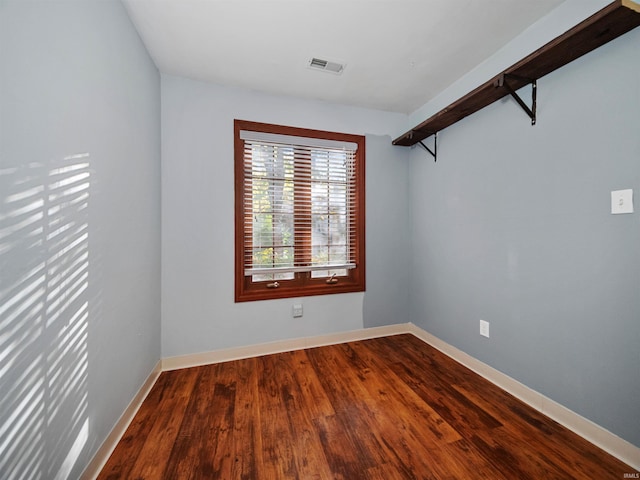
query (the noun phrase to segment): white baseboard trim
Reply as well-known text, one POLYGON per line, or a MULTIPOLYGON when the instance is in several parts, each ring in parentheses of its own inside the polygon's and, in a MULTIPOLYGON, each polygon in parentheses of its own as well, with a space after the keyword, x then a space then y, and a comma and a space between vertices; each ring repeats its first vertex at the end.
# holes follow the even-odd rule
POLYGON ((161 372, 284 352, 407 333, 412 334, 496 385, 545 415, 571 430, 595 445, 636 469, 640 471, 640 448, 632 444, 545 396, 460 350, 411 323, 406 323, 317 336, 293 339, 195 354, 163 358, 155 367, 95 455, 81 476, 81 480, 92 480, 96 478, 125 432, 161 372))
POLYGON ((613 456, 626 463, 637 470, 640 470, 640 448, 619 437, 600 426, 499 371, 438 338, 413 324, 408 324, 409 332, 448 356, 501 388, 548 417, 574 432, 613 456))
POLYGON ((231 348, 208 352, 164 358, 162 362, 162 370, 167 371, 235 360, 322 346, 406 333, 411 333, 411 323, 368 328, 359 330, 309 337, 285 340, 242 347, 231 348))
POLYGON ((91 461, 87 466, 80 477, 81 480, 95 480, 98 476, 132 421, 146 397, 157 380, 161 372, 162 363, 159 360, 135 396, 129 404, 107 437, 97 451, 91 461))

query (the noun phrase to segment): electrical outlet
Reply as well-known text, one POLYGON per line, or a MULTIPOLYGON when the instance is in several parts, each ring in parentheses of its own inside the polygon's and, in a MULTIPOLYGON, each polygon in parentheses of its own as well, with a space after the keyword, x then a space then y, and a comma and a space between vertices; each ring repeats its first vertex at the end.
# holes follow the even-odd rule
POLYGON ((625 190, 611 191, 611 214, 625 214, 634 212, 633 205, 633 189, 627 189, 625 190))
POLYGON ((486 337, 489 338, 489 322, 482 320, 480 320, 480 333, 481 335, 486 337))
POLYGON ((292 314, 293 318, 299 318, 303 316, 303 305, 301 304, 294 304, 292 308, 292 314))

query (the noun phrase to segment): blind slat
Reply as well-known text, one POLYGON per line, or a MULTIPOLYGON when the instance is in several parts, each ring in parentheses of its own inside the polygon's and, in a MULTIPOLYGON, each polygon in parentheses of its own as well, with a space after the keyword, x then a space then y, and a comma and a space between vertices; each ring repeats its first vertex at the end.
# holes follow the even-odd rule
POLYGON ((330 264, 311 266, 287 267, 254 268, 246 269, 245 274, 247 276, 263 274, 292 273, 312 271, 348 269, 356 268, 356 265, 352 263, 346 263, 344 264, 330 264))

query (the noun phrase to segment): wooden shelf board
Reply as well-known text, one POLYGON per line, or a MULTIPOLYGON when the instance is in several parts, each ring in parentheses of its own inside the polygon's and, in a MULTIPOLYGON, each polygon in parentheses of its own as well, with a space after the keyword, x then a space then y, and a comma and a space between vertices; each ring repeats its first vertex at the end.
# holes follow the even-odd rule
POLYGON ((494 86, 502 75, 512 75, 519 78, 510 78, 510 85, 516 90, 544 76, 635 28, 640 25, 640 9, 637 4, 628 0, 617 0, 505 70, 393 141, 394 145, 411 146, 502 98, 510 94, 506 89, 494 86))

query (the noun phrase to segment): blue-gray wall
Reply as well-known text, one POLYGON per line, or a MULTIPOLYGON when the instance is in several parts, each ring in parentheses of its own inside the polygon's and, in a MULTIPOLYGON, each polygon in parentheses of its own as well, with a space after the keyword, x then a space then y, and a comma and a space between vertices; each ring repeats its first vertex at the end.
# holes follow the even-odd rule
POLYGON ((409 312, 409 274, 411 258, 409 233, 410 229, 409 180, 409 159, 410 149, 394 147, 389 136, 376 136, 368 135, 367 139, 366 204, 366 291, 363 303, 363 322, 365 328, 406 323, 410 321, 409 312))
MULTIPOLYGON (((534 128, 513 99, 497 102, 440 133, 437 164, 419 148, 411 150, 412 258, 411 320, 417 325, 640 447, 640 248, 640 140, 638 116, 640 109, 640 28, 541 79, 538 83, 538 123, 534 128), (634 188, 636 214, 610 215, 610 191, 634 188), (490 339, 479 336, 479 319, 490 321, 490 339)), ((531 91, 525 87, 520 93, 527 98, 531 91)))
POLYGON ((0 478, 77 478, 160 358, 160 104, 159 75, 119 1, 5 1, 0 3, 0 478))
MULTIPOLYGON (((399 114, 281 96, 269 95, 244 89, 227 87, 162 74, 162 356, 169 357, 241 346, 355 330, 384 323, 403 323, 408 321, 408 306, 394 297, 399 284, 406 285, 407 277, 398 276, 398 268, 387 270, 388 256, 397 248, 396 257, 400 266, 408 263, 408 241, 404 229, 408 223, 407 204, 408 152, 392 147, 388 132, 406 116, 399 114), (368 232, 377 232, 377 239, 367 234, 367 292, 254 302, 234 303, 233 288, 234 211, 233 196, 233 118, 366 135, 367 162, 366 171, 368 232), (303 318, 292 318, 292 305, 302 302, 305 312, 303 318), (400 308, 390 317, 384 315, 388 310, 371 308, 382 304, 400 308), (382 285, 382 275, 388 275, 389 286, 382 285), (406 212, 403 218, 396 212, 406 212)), ((407 298, 406 288, 399 288, 401 295, 407 298)))

